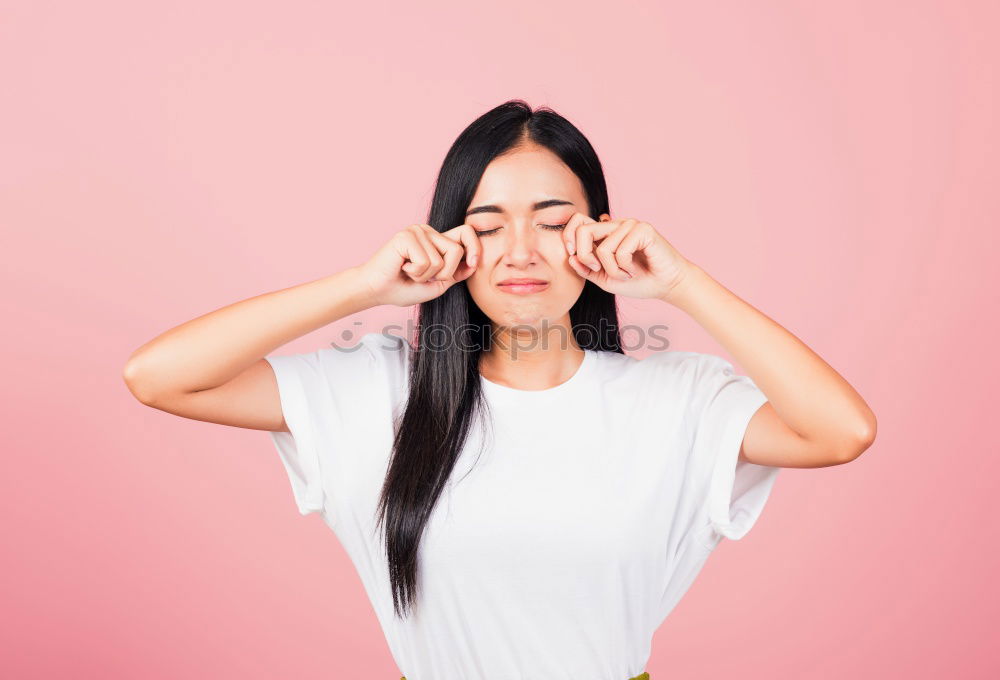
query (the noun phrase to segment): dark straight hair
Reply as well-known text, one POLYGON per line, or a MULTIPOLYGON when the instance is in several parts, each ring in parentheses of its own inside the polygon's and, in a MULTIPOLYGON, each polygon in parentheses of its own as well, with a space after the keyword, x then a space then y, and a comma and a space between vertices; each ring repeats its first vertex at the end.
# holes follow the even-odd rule
MULTIPOLYGON (((378 503, 376 527, 382 524, 395 612, 400 617, 413 608, 416 598, 418 546, 427 521, 449 479, 477 416, 485 426, 487 404, 481 392, 479 361, 491 339, 491 322, 470 297, 465 280, 450 287, 443 295, 419 305, 416 343, 408 377, 409 390, 406 403, 396 422, 392 453, 378 503), (442 343, 437 335, 444 331, 448 340, 442 343)), ((514 99, 499 105, 476 119, 461 133, 450 148, 439 171, 427 224, 442 233, 466 222, 466 213, 487 165, 497 157, 533 143, 551 150, 581 179, 591 219, 610 212, 606 184, 601 164, 589 140, 572 124, 547 106, 533 110, 524 100, 514 99)), ((569 312, 575 342, 584 349, 622 353, 615 296, 587 280, 581 293, 569 312)))

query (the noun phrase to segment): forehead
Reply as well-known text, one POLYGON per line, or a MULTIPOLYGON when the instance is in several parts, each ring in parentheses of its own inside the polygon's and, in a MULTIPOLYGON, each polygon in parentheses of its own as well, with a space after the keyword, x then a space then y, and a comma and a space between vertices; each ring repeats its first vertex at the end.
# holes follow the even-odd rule
POLYGON ((583 210, 586 202, 582 184, 577 176, 551 151, 538 147, 529 147, 494 159, 487 167, 482 176, 470 205, 498 204, 510 212, 530 212, 534 202, 548 198, 560 198, 572 201, 577 204, 579 210, 583 210))

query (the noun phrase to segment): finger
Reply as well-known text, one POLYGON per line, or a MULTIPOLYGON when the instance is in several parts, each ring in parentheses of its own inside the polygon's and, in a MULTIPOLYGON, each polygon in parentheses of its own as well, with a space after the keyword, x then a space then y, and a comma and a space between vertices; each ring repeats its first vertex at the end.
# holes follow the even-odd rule
POLYGON ((569 256, 568 260, 573 268, 581 277, 594 283, 602 287, 606 285, 609 278, 607 274, 603 272, 593 270, 582 262, 576 255, 569 256))
POLYGON ((636 271, 633 268, 633 255, 637 250, 641 250, 649 243, 647 228, 652 226, 647 223, 639 222, 622 241, 615 252, 615 258, 621 268, 634 276, 636 271))
POLYGON ((575 255, 570 255, 568 258, 568 262, 577 274, 583 278, 587 279, 591 279, 595 276, 595 272, 585 265, 584 266, 575 255))
POLYGON ((596 255, 607 274, 612 277, 621 280, 628 280, 632 276, 625 273, 619 266, 615 255, 620 244, 635 226, 638 220, 626 219, 619 224, 595 249, 596 255))
POLYGON ((418 283, 426 283, 440 268, 443 264, 443 260, 437 250, 422 232, 422 225, 412 225, 407 231, 409 250, 409 258, 414 263, 410 266, 402 267, 409 273, 412 280, 418 283))
POLYGON ((440 233, 434 230, 429 230, 426 234, 443 257, 444 263, 442 267, 435 275, 432 280, 451 280, 454 276, 457 267, 461 264, 465 254, 462 245, 452 240, 447 238, 440 233))
POLYGON ((579 226, 588 223, 595 221, 583 212, 575 212, 567 222, 563 230, 563 239, 567 249, 567 252, 571 255, 575 254, 576 250, 576 232, 579 226))
POLYGON ((428 263, 421 274, 413 279, 416 281, 422 283, 435 276, 444 264, 444 260, 425 232, 422 225, 416 225, 411 230, 420 245, 424 250, 428 263))
POLYGON ((400 242, 402 247, 400 254, 407 261, 401 268, 410 278, 415 280, 423 274, 429 265, 429 260, 427 257, 424 249, 411 229, 407 229, 403 231, 400 242))
POLYGON ((576 231, 576 254, 578 258, 595 272, 601 270, 601 263, 594 253, 594 243, 603 239, 620 225, 620 221, 612 221, 598 222, 592 221, 578 227, 576 231))
POLYGON ((476 267, 481 257, 482 248, 480 240, 474 228, 468 224, 463 224, 442 233, 443 235, 451 239, 459 241, 464 247, 466 256, 466 264, 470 267, 476 267))

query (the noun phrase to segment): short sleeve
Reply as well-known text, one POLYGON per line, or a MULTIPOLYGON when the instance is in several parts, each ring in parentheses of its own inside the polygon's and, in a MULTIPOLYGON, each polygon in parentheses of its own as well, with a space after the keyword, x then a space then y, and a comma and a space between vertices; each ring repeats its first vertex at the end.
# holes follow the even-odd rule
POLYGON ((706 547, 714 548, 723 537, 736 540, 746 535, 761 514, 781 468, 754 464, 738 458, 749 420, 768 399, 749 376, 737 374, 730 363, 712 354, 690 353, 695 365, 689 416, 693 425, 690 467, 696 485, 697 515, 702 523, 697 535, 706 547))
POLYGON ((270 436, 289 479, 297 509, 303 515, 322 511, 332 521, 335 517, 331 496, 339 474, 350 468, 344 458, 350 442, 367 429, 391 427, 391 410, 404 386, 409 346, 402 338, 385 333, 368 333, 353 347, 332 347, 295 355, 264 357, 272 368, 277 384, 282 412, 289 431, 269 431, 270 436))

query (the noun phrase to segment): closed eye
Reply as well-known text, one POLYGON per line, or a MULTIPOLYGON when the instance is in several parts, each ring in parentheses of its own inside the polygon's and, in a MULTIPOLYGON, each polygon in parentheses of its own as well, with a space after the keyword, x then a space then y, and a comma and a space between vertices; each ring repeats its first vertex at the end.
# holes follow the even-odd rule
MULTIPOLYGON (((552 230, 560 230, 564 228, 567 223, 555 225, 542 224, 537 225, 545 229, 552 230)), ((502 227, 498 227, 490 230, 477 231, 478 236, 490 235, 499 231, 502 227)))

